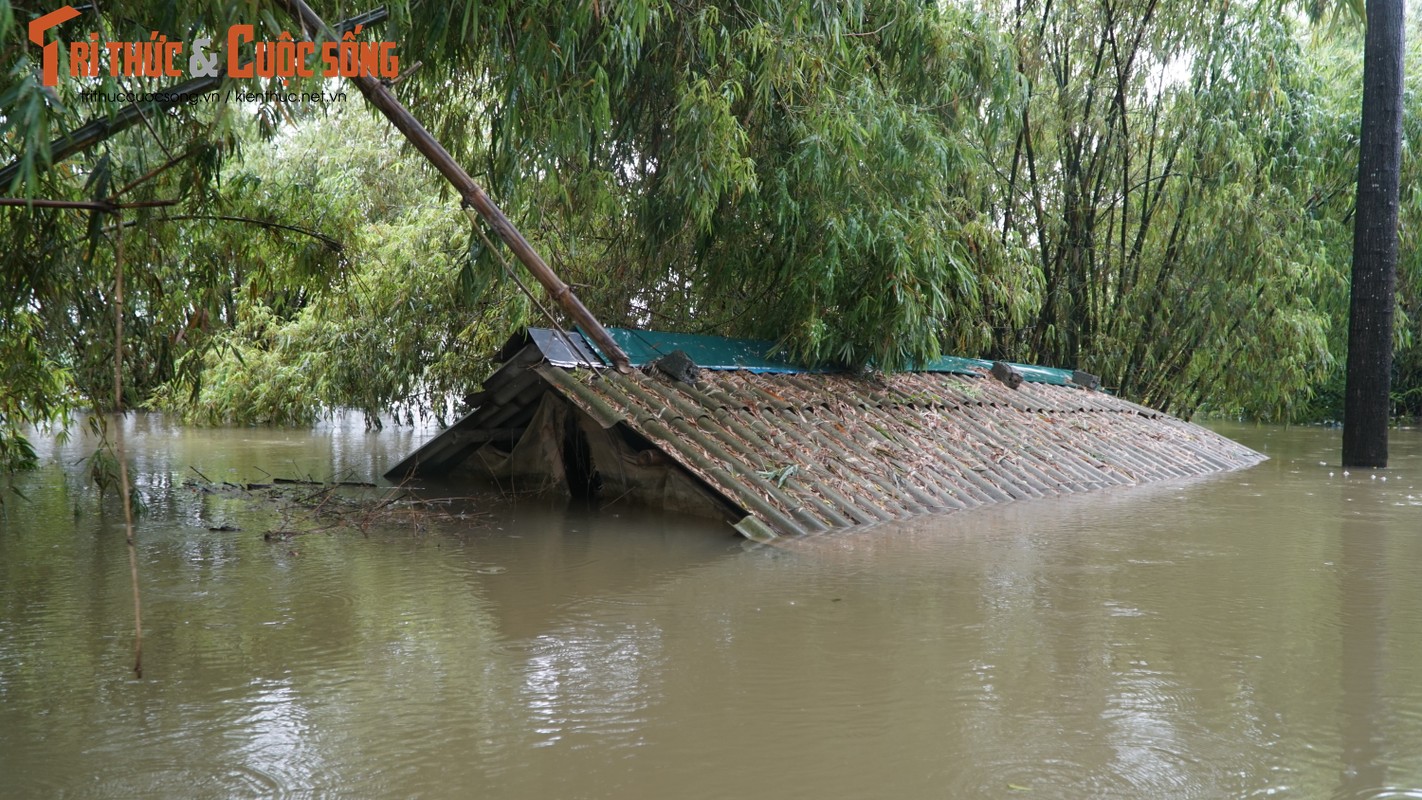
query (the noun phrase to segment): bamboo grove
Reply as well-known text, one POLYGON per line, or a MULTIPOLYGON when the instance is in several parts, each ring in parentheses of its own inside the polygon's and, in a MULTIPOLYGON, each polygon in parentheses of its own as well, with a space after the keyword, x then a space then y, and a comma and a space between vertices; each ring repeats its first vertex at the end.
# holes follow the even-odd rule
MULTIPOLYGON (((393 89, 494 197, 559 273, 605 323, 767 338, 807 362, 892 371, 949 352, 1088 369, 1122 395, 1182 415, 1202 409, 1288 420, 1336 416, 1345 335, 1362 40, 1355 22, 1311 23, 1308 8, 1277 2, 1106 0, 664 2, 401 2, 367 18, 361 37, 395 42, 412 69, 393 89)), ((25 26, 44 9, 0 0, 0 196, 131 205, 120 224, 94 208, 0 207, 0 467, 28 459, 22 429, 78 409, 112 407, 113 252, 120 237, 127 255, 125 405, 169 410, 201 422, 305 423, 338 406, 406 417, 417 409, 451 410, 485 375, 492 349, 518 325, 547 322, 505 269, 506 259, 355 92, 321 102, 244 101, 230 91, 274 88, 260 79, 222 79, 194 89, 196 99, 127 116, 113 92, 167 89, 182 79, 70 78, 45 88, 25 26), (104 130, 74 147, 51 144, 88 124, 104 130)), ((244 22, 273 38, 296 25, 259 1, 198 0, 189 4, 106 3, 58 29, 62 37, 190 41, 244 22)), ((1422 353, 1414 344, 1420 298, 1418 166, 1404 148, 1396 404, 1399 414, 1422 411, 1422 353)), ((337 94, 338 82, 313 79, 276 88, 337 94)), ((1412 142, 1422 111, 1409 91, 1404 134, 1412 142)), ((326 3, 331 21, 373 10, 326 3)))

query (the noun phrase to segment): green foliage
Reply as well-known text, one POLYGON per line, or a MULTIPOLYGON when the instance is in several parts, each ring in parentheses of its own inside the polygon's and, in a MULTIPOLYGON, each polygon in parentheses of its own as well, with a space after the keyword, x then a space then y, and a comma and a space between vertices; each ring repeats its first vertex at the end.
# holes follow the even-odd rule
MULTIPOLYGON (((1348 29, 1308 34, 1275 4, 1168 4, 1065 0, 967 4, 761 0, 680 4, 479 0, 448 4, 389 3, 390 19, 374 33, 425 64, 396 92, 490 191, 541 254, 605 323, 769 338, 808 362, 893 369, 949 351, 1087 368, 1124 395, 1183 414, 1202 406, 1259 416, 1296 417, 1341 364, 1356 148, 1357 45, 1348 29)), ((50 139, 120 106, 78 98, 84 88, 158 89, 143 79, 66 80, 53 90, 40 87, 24 24, 35 14, 0 1, 0 160, 17 166, 12 192, 63 200, 173 202, 112 215, 72 209, 0 209, 0 467, 23 466, 31 454, 20 430, 62 417, 71 406, 112 407, 114 253, 121 237, 126 256, 124 404, 160 407, 206 423, 306 424, 335 406, 361 408, 374 425, 383 413, 450 412, 487 372, 489 352, 520 324, 545 324, 541 289, 526 299, 506 275, 503 246, 491 246, 453 206, 446 189, 359 100, 315 106, 204 102, 162 112, 53 167, 50 139)), ((252 21, 271 37, 291 23, 242 1, 198 0, 177 6, 145 1, 89 13, 66 28, 133 42, 156 30, 183 42, 252 21)), ((1404 194, 1398 404, 1422 412, 1421 263, 1416 244, 1422 193, 1404 194)), ((1408 154, 1402 185, 1419 186, 1416 163, 1408 154)), ((1407 114, 1407 137, 1413 139, 1422 114, 1407 114)))
MULTIPOLYGON (((164 88, 154 80, 134 78, 68 79, 62 46, 59 86, 40 86, 36 50, 27 41, 27 22, 43 11, 4 4, 0 8, 0 164, 18 167, 1 192, 51 200, 148 204, 119 216, 85 209, 0 208, 0 360, 7 372, 0 390, 0 467, 22 466, 30 460, 21 432, 26 426, 58 419, 72 406, 113 407, 114 256, 121 236, 126 250, 124 406, 138 405, 160 386, 180 377, 174 370, 200 368, 211 334, 235 323, 240 289, 256 292, 275 307, 292 308, 338 269, 338 224, 326 242, 286 223, 300 224, 301 186, 284 185, 285 196, 252 180, 219 193, 221 167, 238 149, 238 132, 251 139, 246 107, 203 103, 145 112, 141 123, 114 136, 99 136, 88 151, 52 167, 51 139, 86 122, 103 123, 124 104, 111 94, 118 89, 141 92, 164 88), (79 91, 101 90, 102 99, 80 98, 79 91)), ((92 5, 55 34, 71 40, 95 29, 114 41, 147 41, 154 30, 184 43, 242 20, 248 4, 221 2, 127 4, 102 18, 92 5)), ((286 120, 303 114, 302 108, 285 109, 286 120)))
POLYGON ((995 197, 1004 238, 1019 240, 1041 266, 1047 288, 1037 320, 999 338, 1000 352, 1014 357, 1088 369, 1125 395, 1187 415, 1205 400, 1260 416, 1288 416, 1293 402, 1334 363, 1327 337, 1334 320, 1312 301, 1337 279, 1337 266, 1318 242, 1339 232, 1333 221, 1310 214, 1310 199, 1337 159, 1316 148, 1343 121, 1318 112, 1314 98, 1319 82, 1302 56, 1297 31, 1262 4, 1101 4, 1083 1, 1026 4, 1021 16, 1002 20, 1019 31, 1020 70, 1029 94, 1016 137, 997 160, 1007 174, 995 197))
MULTIPOLYGON (((1306 421, 1337 421, 1342 419, 1350 270, 1358 156, 1359 94, 1362 78, 1362 31, 1345 30, 1308 38, 1304 55, 1317 77, 1308 100, 1296 113, 1309 117, 1310 134, 1298 148, 1307 154, 1309 173, 1314 176, 1314 187, 1304 211, 1315 224, 1308 243, 1334 268, 1311 301, 1334 323, 1329 332, 1328 348, 1336 357, 1328 376, 1313 386, 1307 405, 1295 417, 1306 421)), ((1395 415, 1422 416, 1422 273, 1422 252, 1418 248, 1422 222, 1422 195, 1417 188, 1422 175, 1414 144, 1422 137, 1422 94, 1418 93, 1415 77, 1422 66, 1422 46, 1415 38, 1408 43, 1404 104, 1397 303, 1395 311, 1393 395, 1395 415)))
POLYGON ((0 317, 0 350, 8 355, 0 364, 0 472, 7 472, 35 466, 35 453, 21 428, 47 424, 64 419, 68 410, 67 397, 69 387, 67 371, 53 363, 43 351, 39 334, 40 320, 31 312, 22 311, 0 317))
MULTIPOLYGON (((334 274, 320 270, 318 260, 293 258, 288 239, 249 235, 232 257, 254 268, 243 273, 232 297, 231 325, 213 333, 204 346, 180 358, 173 379, 159 388, 148 404, 205 424, 309 424, 329 408, 346 407, 364 410, 370 424, 378 426, 381 412, 404 410, 406 415, 447 408, 474 388, 487 370, 488 356, 516 324, 520 308, 493 276, 480 276, 468 259, 468 220, 441 202, 431 178, 402 155, 392 129, 357 106, 335 111, 265 145, 248 148, 243 163, 223 171, 223 201, 265 193, 290 200, 297 210, 286 215, 314 228, 340 234, 340 270, 334 274)), ((217 228, 196 242, 210 247, 217 228)), ((318 247, 320 240, 304 237, 308 247, 318 247)))
POLYGON ((488 69, 469 77, 468 107, 444 97, 429 110, 470 163, 486 163, 491 184, 522 225, 607 321, 779 339, 790 352, 811 362, 894 367, 937 355, 943 346, 984 345, 981 318, 992 311, 1023 318, 1034 300, 1035 275, 996 238, 978 198, 964 192, 986 176, 979 126, 996 124, 1015 87, 1008 46, 980 16, 960 8, 905 2, 830 4, 764 1, 726 6, 708 3, 674 12, 661 3, 629 3, 603 13, 598 4, 496 3, 483 7, 480 26, 466 29, 465 45, 488 69), (467 130, 470 118, 488 122, 483 136, 453 135, 467 130))

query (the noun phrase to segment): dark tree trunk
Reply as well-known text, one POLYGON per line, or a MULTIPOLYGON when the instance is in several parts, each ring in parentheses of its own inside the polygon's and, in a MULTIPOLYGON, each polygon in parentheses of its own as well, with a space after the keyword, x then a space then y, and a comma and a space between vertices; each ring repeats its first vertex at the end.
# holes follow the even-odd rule
POLYGON ((1387 463, 1387 441, 1390 406, 1393 312, 1396 286, 1397 238, 1402 109, 1404 36, 1404 0, 1366 0, 1367 28, 1365 43, 1360 156, 1355 224, 1342 456, 1343 466, 1384 467, 1387 463))

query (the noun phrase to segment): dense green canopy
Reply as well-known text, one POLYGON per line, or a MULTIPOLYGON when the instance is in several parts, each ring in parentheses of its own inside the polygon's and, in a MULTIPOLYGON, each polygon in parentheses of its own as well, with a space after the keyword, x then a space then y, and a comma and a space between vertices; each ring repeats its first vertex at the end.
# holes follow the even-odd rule
MULTIPOLYGON (((540 252, 605 323, 771 338, 805 361, 892 369, 945 352, 1004 357, 1096 371, 1122 394, 1183 414, 1201 408, 1297 417, 1318 388, 1325 399, 1340 360, 1356 145, 1357 32, 1308 28, 1270 4, 1079 0, 968 3, 652 2, 403 2, 360 37, 395 42, 407 75, 394 90, 494 196, 540 252)), ((126 404, 168 408, 205 421, 303 422, 337 405, 381 412, 452 408, 483 376, 494 343, 542 314, 507 278, 502 247, 491 247, 402 140, 347 87, 346 98, 291 102, 237 99, 228 88, 341 92, 338 81, 228 81, 202 101, 161 109, 51 165, 53 138, 121 112, 113 91, 170 88, 189 78, 68 78, 44 88, 26 26, 39 12, 0 3, 0 169, 14 164, 5 197, 175 203, 127 210, 121 216, 84 209, 0 209, 0 461, 24 460, 15 426, 48 419, 71 404, 110 406, 113 252, 122 236, 128 270, 126 404)), ((251 22, 265 40, 297 27, 266 3, 106 3, 49 33, 68 43, 97 30, 105 41, 193 40, 251 22)), ((1402 312, 1415 308, 1419 283, 1411 223, 1422 204, 1404 197, 1402 312)), ((1399 399, 1410 400, 1420 366, 1405 323, 1399 399)), ((316 4, 330 22, 369 8, 316 4)))

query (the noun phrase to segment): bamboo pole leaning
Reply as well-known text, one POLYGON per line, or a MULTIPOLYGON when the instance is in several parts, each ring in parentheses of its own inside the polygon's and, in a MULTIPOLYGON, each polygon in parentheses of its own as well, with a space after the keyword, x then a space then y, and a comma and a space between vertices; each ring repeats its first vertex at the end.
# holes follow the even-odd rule
MULTIPOLYGON (((442 175, 460 195, 465 204, 474 208, 495 231, 551 296, 612 361, 615 368, 625 374, 631 371, 630 359, 596 318, 573 292, 546 263, 502 211, 432 134, 407 110, 381 81, 370 75, 349 78, 372 105, 380 111, 442 175)), ((302 0, 275 0, 276 5, 298 22, 308 38, 336 39, 335 35, 322 19, 302 0)))

